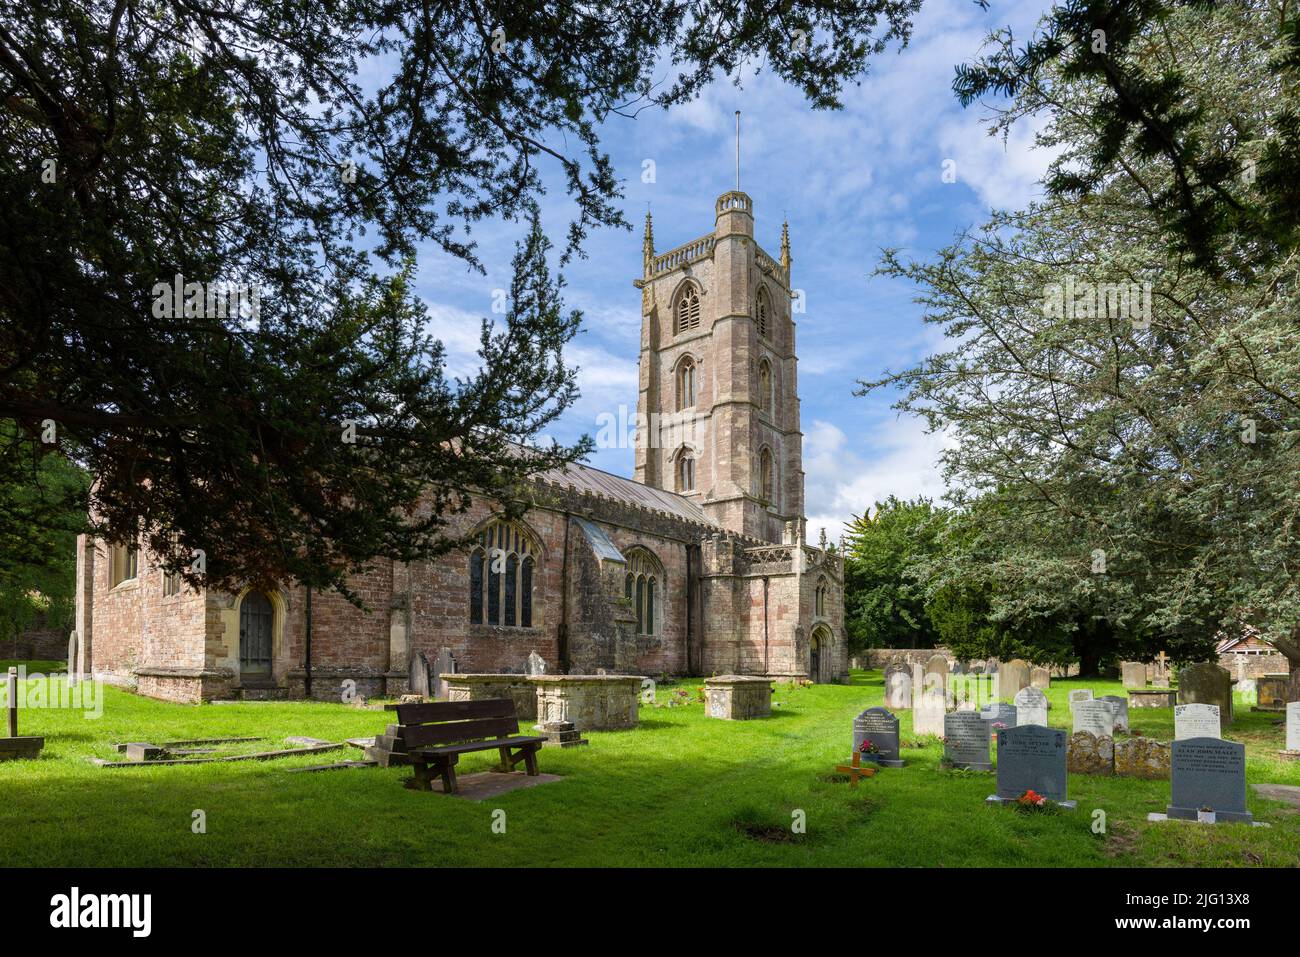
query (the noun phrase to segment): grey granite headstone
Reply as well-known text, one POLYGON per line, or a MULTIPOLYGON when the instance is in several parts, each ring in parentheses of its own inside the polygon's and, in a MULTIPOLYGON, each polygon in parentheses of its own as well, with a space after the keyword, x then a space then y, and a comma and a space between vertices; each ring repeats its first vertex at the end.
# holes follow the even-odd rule
POLYGON ((1114 716, 1114 730, 1127 733, 1129 729, 1128 710, 1128 697, 1115 695, 1105 695, 1098 699, 1111 705, 1114 716))
POLYGON ((1048 699, 1042 690, 1033 687, 1020 690, 1015 697, 1015 704, 1017 712, 1017 726, 1026 725, 1036 725, 1046 727, 1048 723, 1048 699))
POLYGON ((1115 715, 1109 703, 1099 700, 1077 702, 1073 709, 1073 733, 1087 732, 1097 737, 1113 737, 1115 715))
POLYGON ((409 694, 426 697, 430 695, 430 669, 428 659, 422 651, 416 651, 410 656, 407 689, 409 694))
POLYGON ((1172 819, 1197 820, 1199 810, 1207 807, 1215 812, 1217 821, 1232 823, 1251 823, 1253 819, 1246 806, 1245 746, 1241 743, 1211 738, 1192 738, 1173 742, 1171 760, 1171 802, 1167 809, 1167 816, 1172 819))
POLYGON ((880 707, 873 707, 865 710, 855 718, 853 725, 853 750, 861 755, 861 761, 872 761, 884 767, 903 767, 904 763, 899 756, 899 720, 888 709, 880 707), (876 747, 876 753, 861 752, 864 741, 869 741, 876 747))
POLYGON ((1000 724, 1006 728, 1015 727, 1018 723, 1018 712, 1016 706, 1000 702, 996 702, 987 706, 981 713, 981 717, 989 723, 992 732, 999 730, 996 726, 1000 724))
POLYGON ((990 770, 990 722, 986 721, 977 712, 959 711, 944 715, 944 763, 952 767, 979 770, 990 770))
POLYGON ((1201 738, 1221 738, 1221 713, 1218 706, 1207 704, 1181 704, 1174 707, 1175 731, 1175 740, 1187 740, 1201 738))
POLYGON ((1067 799, 1067 736, 1065 731, 1034 725, 1022 725, 1015 728, 999 731, 997 735, 997 799, 1017 800, 1029 789, 1051 800, 1064 803, 1067 799))
POLYGON ((1286 750, 1300 753, 1300 702, 1289 702, 1286 707, 1286 750))

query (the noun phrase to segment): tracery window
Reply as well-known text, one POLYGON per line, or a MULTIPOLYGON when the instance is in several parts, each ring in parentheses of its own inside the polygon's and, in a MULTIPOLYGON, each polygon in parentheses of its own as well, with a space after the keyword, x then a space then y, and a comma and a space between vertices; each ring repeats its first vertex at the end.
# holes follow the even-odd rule
POLYGON ((659 633, 660 619, 661 591, 663 579, 663 570, 656 558, 648 551, 638 548, 628 553, 625 583, 625 597, 632 602, 636 617, 638 635, 652 636, 659 633))
POLYGON ((829 590, 829 583, 824 579, 820 579, 815 590, 814 614, 818 616, 826 616, 826 604, 827 594, 829 590))
POLYGON ((683 492, 693 491, 695 487, 695 463, 693 455, 690 451, 684 449, 679 453, 677 470, 678 484, 678 491, 683 492))
POLYGON ((533 627, 536 596, 534 592, 535 571, 540 549, 530 533, 517 523, 494 521, 482 530, 469 558, 470 623, 510 627, 533 627))
POLYGON ((678 410, 685 410, 694 407, 696 400, 696 367, 694 361, 687 356, 680 364, 678 372, 678 410))

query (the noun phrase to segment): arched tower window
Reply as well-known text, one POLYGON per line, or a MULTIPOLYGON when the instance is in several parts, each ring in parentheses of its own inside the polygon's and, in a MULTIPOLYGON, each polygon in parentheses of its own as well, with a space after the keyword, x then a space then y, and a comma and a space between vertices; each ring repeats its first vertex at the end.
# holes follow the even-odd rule
POLYGON ((625 596, 632 601, 637 624, 637 635, 652 636, 660 632, 661 589, 664 578, 662 566, 650 552, 638 547, 627 553, 627 571, 625 581, 625 596))
POLYGON ((679 453, 678 460, 677 475, 679 492, 688 492, 695 490, 695 463, 693 455, 689 450, 684 449, 679 453))
POLYGON ((698 288, 692 283, 687 283, 681 290, 675 307, 676 323, 676 331, 679 333, 698 328, 700 323, 700 300, 698 288))
POLYGON ((758 334, 765 338, 769 336, 769 331, 771 311, 770 301, 765 287, 760 287, 756 297, 755 310, 755 317, 758 334))
POLYGON ((814 612, 816 616, 826 616, 827 597, 829 589, 829 582, 823 578, 818 581, 815 591, 814 612))
POLYGON ((759 484, 761 498, 768 502, 772 502, 775 485, 774 466, 771 451, 767 446, 760 451, 759 460, 760 479, 759 484))
POLYGON ((688 357, 683 359, 679 366, 677 380, 678 410, 690 409, 696 405, 696 367, 694 361, 688 357))
POLYGON ((512 627, 532 628, 536 596, 533 592, 536 566, 540 549, 530 533, 518 523, 494 521, 481 531, 469 557, 470 623, 512 627))
POLYGON ((759 371, 758 382, 760 405, 762 411, 770 415, 773 411, 772 392, 772 378, 771 363, 764 357, 759 363, 759 371))

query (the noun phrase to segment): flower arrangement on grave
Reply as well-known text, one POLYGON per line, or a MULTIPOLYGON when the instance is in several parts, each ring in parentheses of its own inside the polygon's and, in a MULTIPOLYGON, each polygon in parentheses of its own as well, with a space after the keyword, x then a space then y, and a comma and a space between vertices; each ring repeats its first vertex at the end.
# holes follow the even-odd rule
POLYGON ((859 748, 859 752, 863 754, 876 754, 880 753, 878 747, 869 739, 864 739, 859 748))
POLYGON ((705 686, 698 686, 696 690, 696 698, 697 702, 702 703, 706 702, 705 686))
POLYGON ((1047 805, 1047 799, 1032 789, 1029 789, 1017 799, 1018 808, 1026 810, 1044 809, 1047 805))
POLYGON ((993 722, 992 728, 996 730, 1004 730, 1008 727, 1005 723, 1001 722, 993 722))

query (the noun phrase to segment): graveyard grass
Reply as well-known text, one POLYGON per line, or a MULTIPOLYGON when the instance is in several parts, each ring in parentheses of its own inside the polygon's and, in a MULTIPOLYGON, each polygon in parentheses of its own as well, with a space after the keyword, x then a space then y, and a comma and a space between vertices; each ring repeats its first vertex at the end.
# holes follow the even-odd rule
MULTIPOLYGON (((1272 828, 1146 822, 1146 813, 1166 809, 1169 782, 1070 775, 1069 792, 1080 803, 1077 812, 1028 816, 984 803, 995 787, 993 774, 941 770, 941 744, 932 738, 912 749, 911 711, 899 711, 906 769, 885 769, 853 788, 833 768, 848 759, 854 715, 884 699, 880 672, 854 672, 851 686, 777 687, 771 719, 733 722, 705 718, 702 704, 642 709, 639 728, 621 732, 589 732, 586 748, 542 750, 541 771, 564 776, 561 782, 524 789, 481 803, 403 788, 409 769, 356 769, 291 775, 286 769, 361 757, 355 749, 282 760, 179 767, 108 769, 90 765, 88 757, 117 759, 111 743, 257 735, 266 739, 243 750, 283 748, 285 736, 302 735, 336 741, 381 731, 391 714, 328 703, 252 703, 188 706, 159 702, 106 687, 103 717, 89 721, 73 710, 33 709, 21 711, 19 734, 45 735, 47 748, 37 761, 0 763, 0 832, 5 864, 36 866, 990 866, 1300 866, 1300 810, 1247 791, 1250 810, 1272 828), (493 811, 505 810, 506 833, 492 833, 493 811), (206 833, 191 832, 196 809, 206 815, 206 833), (1106 832, 1093 833, 1095 809, 1106 813, 1106 832), (806 817, 806 833, 793 833, 791 824, 798 810, 806 817)), ((1238 718, 1226 735, 1247 745, 1247 781, 1300 785, 1300 764, 1275 759, 1285 734, 1277 716, 1252 713, 1239 701, 1238 718)), ((1088 686, 1098 695, 1123 692, 1118 681, 1057 681, 1048 692, 1053 727, 1068 724, 1067 691, 1088 686)), ((1172 710, 1132 710, 1132 727, 1166 742, 1173 737, 1172 710)), ((461 774, 491 767, 494 752, 463 757, 461 774)), ((683 687, 694 697, 699 681, 659 686, 660 702, 683 687)))

